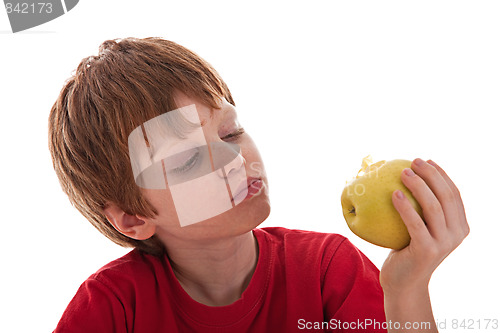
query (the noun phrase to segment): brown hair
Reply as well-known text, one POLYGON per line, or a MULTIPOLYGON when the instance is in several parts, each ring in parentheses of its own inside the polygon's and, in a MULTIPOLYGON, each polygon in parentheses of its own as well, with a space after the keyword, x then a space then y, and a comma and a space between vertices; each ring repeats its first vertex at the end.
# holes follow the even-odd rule
POLYGON ((156 236, 146 240, 136 240, 119 233, 106 218, 103 211, 108 202, 114 203, 127 214, 154 217, 157 213, 155 209, 142 195, 134 180, 130 164, 128 148, 128 136, 134 128, 159 115, 177 108, 173 97, 176 90, 197 98, 213 108, 218 109, 222 97, 234 105, 229 89, 216 71, 209 64, 194 53, 176 43, 159 38, 127 38, 119 40, 106 40, 99 48, 99 55, 83 58, 72 77, 67 80, 50 112, 49 121, 49 146, 54 168, 64 191, 72 203, 102 234, 121 246, 134 247, 149 253, 159 255, 165 250, 156 236))

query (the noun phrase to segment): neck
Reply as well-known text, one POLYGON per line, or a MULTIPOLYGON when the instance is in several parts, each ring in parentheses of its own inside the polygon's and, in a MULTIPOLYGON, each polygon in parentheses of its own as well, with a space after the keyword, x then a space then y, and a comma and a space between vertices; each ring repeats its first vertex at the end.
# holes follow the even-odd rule
POLYGON ((203 304, 211 306, 221 306, 228 305, 239 299, 249 283, 256 267, 258 255, 258 246, 254 234, 250 231, 242 235, 226 239, 198 242, 194 248, 191 242, 188 247, 168 241, 164 243, 171 245, 167 249, 172 268, 179 282, 186 292, 195 300, 203 304))

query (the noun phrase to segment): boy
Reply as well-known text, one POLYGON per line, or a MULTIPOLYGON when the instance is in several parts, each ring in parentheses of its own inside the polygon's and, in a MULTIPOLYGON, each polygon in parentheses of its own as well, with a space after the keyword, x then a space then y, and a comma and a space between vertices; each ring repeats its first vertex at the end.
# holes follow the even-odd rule
POLYGON ((73 204, 104 235, 119 245, 133 247, 133 251, 101 268, 84 282, 62 316, 55 332, 279 332, 344 330, 349 332, 436 331, 427 288, 431 273, 468 233, 468 226, 458 190, 442 169, 433 162, 416 159, 400 176, 424 209, 425 224, 398 190, 393 195, 393 202, 406 224, 413 241, 406 249, 391 252, 380 273, 375 266, 346 239, 340 235, 273 228, 256 228, 269 214, 268 183, 262 160, 254 143, 238 122, 234 101, 226 84, 213 68, 197 55, 175 43, 157 38, 104 41, 97 56, 84 59, 63 88, 49 116, 49 144, 55 170, 65 191, 73 204), (419 327, 410 324, 427 322, 429 326, 419 327))

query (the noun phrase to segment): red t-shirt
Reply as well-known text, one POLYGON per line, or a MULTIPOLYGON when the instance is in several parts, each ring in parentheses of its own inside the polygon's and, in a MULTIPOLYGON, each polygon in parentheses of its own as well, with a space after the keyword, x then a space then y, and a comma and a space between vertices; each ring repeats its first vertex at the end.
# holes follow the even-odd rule
POLYGON ((136 332, 152 333, 157 332, 305 332, 319 331, 348 332, 384 332, 385 318, 383 304, 383 293, 379 283, 379 271, 361 252, 344 237, 339 235, 279 228, 264 228, 252 230, 259 244, 259 256, 256 269, 248 286, 239 300, 227 306, 213 307, 196 302, 185 292, 174 275, 167 257, 157 257, 134 250, 103 267, 84 282, 68 306, 54 332, 83 332, 87 333, 136 332))

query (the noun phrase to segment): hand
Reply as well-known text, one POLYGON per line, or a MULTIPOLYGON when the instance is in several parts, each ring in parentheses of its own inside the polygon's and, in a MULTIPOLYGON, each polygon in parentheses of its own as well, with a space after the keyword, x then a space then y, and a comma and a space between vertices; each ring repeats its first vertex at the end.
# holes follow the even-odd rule
POLYGON ((427 288, 431 275, 436 268, 463 240, 469 234, 469 228, 459 190, 443 170, 436 164, 430 160, 426 162, 420 159, 414 159, 410 169, 405 169, 401 175, 402 181, 411 192, 422 208, 423 212, 423 220, 418 214, 404 195, 399 191, 394 192, 392 198, 393 204, 405 223, 411 238, 410 244, 402 250, 391 251, 381 270, 380 281, 385 292, 404 292, 418 289, 427 288))

